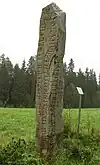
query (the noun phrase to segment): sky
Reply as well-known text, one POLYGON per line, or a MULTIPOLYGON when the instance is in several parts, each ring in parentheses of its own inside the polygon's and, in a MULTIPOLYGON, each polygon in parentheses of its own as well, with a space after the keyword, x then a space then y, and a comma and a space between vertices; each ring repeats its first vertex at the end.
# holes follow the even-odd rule
POLYGON ((77 72, 80 67, 84 71, 87 66, 88 67, 95 70, 97 74, 100 72, 100 0, 52 0, 54 1, 48 0, 0 0, 0 55, 3 53, 7 56, 9 57, 13 64, 18 63, 20 66, 24 58, 27 62, 29 58, 29 57, 37 54, 38 41, 39 37, 39 29, 40 19, 42 8, 51 3, 54 2, 64 11, 66 12, 66 47, 64 59, 68 65, 70 58, 73 58, 75 63, 75 69, 77 72))

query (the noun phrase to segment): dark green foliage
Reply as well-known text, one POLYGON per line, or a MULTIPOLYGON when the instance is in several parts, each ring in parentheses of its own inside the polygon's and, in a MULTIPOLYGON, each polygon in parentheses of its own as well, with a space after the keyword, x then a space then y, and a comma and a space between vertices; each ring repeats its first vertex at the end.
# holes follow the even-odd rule
MULTIPOLYGON (((2 146, 0 146, 0 165, 45 165, 43 161, 43 160, 40 159, 39 155, 36 151, 35 139, 33 138, 31 140, 31 133, 30 135, 28 131, 31 127, 32 130, 35 129, 35 120, 34 115, 35 117, 35 110, 31 109, 27 110, 28 109, 19 110, 14 108, 12 112, 11 109, 5 110, 3 109, 1 114, 2 118, 1 125, 0 123, 1 136, 1 142, 2 146), (30 137, 26 139, 26 132, 30 137), (18 138, 23 136, 26 140, 18 138), (24 135, 22 131, 23 129, 21 128, 24 128, 25 134, 24 135), (10 140, 13 135, 15 139, 10 140), (4 143, 3 143, 4 139, 2 139, 2 137, 6 138, 4 143), (7 145, 7 140, 11 142, 7 145), (10 132, 12 134, 9 136, 10 132), (10 139, 8 140, 8 135, 10 139), (34 114, 32 117, 33 112, 34 114), (14 134, 15 132, 16 136, 14 134), (31 124, 34 123, 33 125, 31 124), (20 130, 19 132, 17 131, 20 130), (19 135, 20 132, 20 137, 19 135)), ((99 128, 97 132, 97 124, 95 129, 89 125, 89 122, 93 123, 93 119, 91 115, 91 117, 92 121, 87 121, 87 123, 81 123, 84 127, 84 131, 80 131, 80 135, 78 137, 73 126, 76 122, 74 120, 73 115, 75 118, 76 114, 75 114, 77 110, 74 109, 72 114, 71 110, 64 111, 64 131, 62 135, 61 139, 59 142, 59 148, 58 153, 52 160, 52 164, 50 165, 99 165, 100 163, 100 133, 99 128), (88 132, 85 131, 85 126, 84 124, 88 124, 90 128, 88 132)), ((95 113, 98 117, 99 115, 99 109, 97 110, 88 110, 94 117, 95 113)), ((81 115, 85 117, 86 120, 84 121, 89 120, 89 116, 87 120, 86 114, 87 114, 86 110, 82 111, 86 111, 81 115)), ((35 132, 33 130, 32 135, 33 136, 34 136, 35 132)), ((99 120, 99 116, 97 119, 95 115, 95 119, 99 120)))
POLYGON ((37 164, 41 165, 43 161, 39 158, 39 156, 36 151, 35 143, 34 142, 30 142, 26 143, 24 139, 20 139, 17 141, 16 142, 13 138, 12 141, 12 142, 6 146, 5 147, 1 147, 0 150, 0 165, 39 165, 37 164))
POLYGON ((0 104, 5 106, 10 99, 11 95, 10 96, 10 91, 12 82, 13 68, 13 67, 10 60, 8 59, 10 58, 5 58, 5 55, 4 54, 0 56, 0 104))
POLYGON ((21 68, 20 68, 17 63, 13 68, 13 66, 11 62, 8 57, 6 59, 5 56, 4 54, 0 56, 0 106, 9 107, 34 107, 35 105, 35 99, 36 77, 35 72, 36 74, 35 67, 35 62, 36 62, 33 56, 29 59, 29 62, 26 67, 26 64, 25 59, 23 62, 21 68))
MULTIPOLYGON (((75 133, 70 133, 68 137, 63 136, 62 147, 59 148, 58 153, 54 159, 52 160, 52 164, 50 165, 60 165, 60 164, 64 165, 65 162, 65 165, 76 165, 74 164, 81 165, 79 164, 86 165, 96 165, 100 163, 99 157, 100 147, 100 137, 91 136, 87 135, 80 135, 78 138, 75 133)), ((34 142, 30 141, 31 142, 27 142, 23 139, 18 139, 20 140, 16 141, 13 139, 12 138, 12 142, 5 146, 4 147, 0 147, 0 165, 43 165, 44 163, 44 161, 40 158, 38 153, 36 151, 36 147, 34 142)))
POLYGON ((72 58, 69 63, 68 68, 65 62, 64 65, 64 107, 67 108, 77 108, 79 104, 79 97, 77 93, 75 91, 71 84, 73 84, 75 88, 76 87, 78 86, 82 88, 84 92, 84 94, 82 98, 82 107, 86 108, 93 107, 100 107, 100 85, 97 84, 96 75, 95 71, 92 69, 89 70, 87 67, 85 72, 86 73, 82 72, 81 67, 78 72, 74 72, 74 62, 72 58))
MULTIPOLYGON (((24 59, 20 68, 17 63, 14 67, 8 57, 6 58, 4 54, 3 53, 0 57, 0 106, 9 107, 35 107, 36 84, 36 57, 31 56, 27 64, 25 60, 24 59)), ((63 64, 64 76, 64 108, 77 108, 79 103, 79 97, 76 92, 75 88, 78 86, 82 87, 83 91, 84 91, 84 95, 82 98, 82 107, 100 107, 100 75, 99 78, 99 84, 97 84, 96 75, 95 70, 86 68, 86 72, 82 72, 81 67, 78 72, 74 71, 75 64, 73 59, 70 59, 70 61, 68 65, 68 67, 66 63, 63 64)))
POLYGON ((18 107, 20 106, 24 107, 27 106, 28 102, 27 95, 27 85, 26 74, 23 69, 22 71, 17 64, 16 64, 14 68, 14 75, 13 82, 14 80, 13 85, 13 86, 11 94, 12 98, 11 96, 11 101, 14 106, 14 107, 18 107))
POLYGON ((72 58, 71 58, 69 63, 68 66, 68 70, 69 72, 73 72, 74 70, 74 66, 75 68, 74 63, 74 62, 72 58))
POLYGON ((36 58, 32 56, 31 56, 27 65, 27 73, 26 71, 27 75, 27 90, 29 98, 29 105, 27 106, 31 107, 35 107, 35 100, 36 86, 36 58))

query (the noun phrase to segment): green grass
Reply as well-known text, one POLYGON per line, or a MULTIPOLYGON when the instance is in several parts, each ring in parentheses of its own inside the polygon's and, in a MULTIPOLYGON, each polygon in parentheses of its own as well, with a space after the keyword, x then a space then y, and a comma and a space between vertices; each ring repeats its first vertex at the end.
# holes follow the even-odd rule
MULTIPOLYGON (((35 138, 36 116, 36 111, 35 109, 7 108, 0 108, 0 145, 2 145, 0 152, 1 160, 1 165, 5 165, 9 164, 11 165, 15 162, 16 165, 20 165, 20 161, 22 165, 30 165, 35 164, 42 165, 40 158, 39 160, 39 155, 37 155, 35 145, 35 138), (17 141, 11 141, 13 137, 17 141), (20 140, 18 139, 23 139, 26 141, 24 142, 20 140)), ((100 122, 100 109, 82 109, 81 114, 80 136, 78 139, 75 133, 77 129, 77 121, 78 111, 77 109, 73 109, 71 110, 64 110, 64 112, 65 128, 69 127, 69 136, 67 138, 67 129, 65 129, 64 139, 63 142, 63 146, 58 157, 57 156, 55 161, 54 159, 53 165, 95 165, 100 164, 100 126, 99 128, 100 122), (91 134, 92 130, 93 128, 95 132, 93 135, 91 134), (74 133, 73 136, 70 133, 74 133)))
MULTIPOLYGON (((92 128, 96 130, 94 131, 99 131, 100 129, 100 109, 98 108, 92 108, 90 109, 83 109, 81 110, 81 114, 80 129, 80 133, 83 133, 88 134, 92 128)), ((78 115, 78 111, 77 109, 74 109, 70 110, 66 110, 64 111, 65 117, 70 120, 71 127, 75 132, 77 129, 77 123, 78 115)))
POLYGON ((11 141, 12 137, 14 137, 16 139, 20 138, 24 138, 26 140, 30 140, 34 138, 35 138, 35 123, 36 125, 35 119, 36 121, 35 117, 35 113, 36 113, 35 109, 17 109, 19 108, 14 109, 10 108, 4 109, 5 108, 0 108, 0 144, 2 145, 6 144, 11 141))
MULTIPOLYGON (((15 108, 17 109, 11 108, 0 108, 0 143, 1 145, 6 144, 13 138, 11 137, 18 138, 23 138, 26 140, 30 140, 35 138, 35 134, 36 118, 36 113, 35 109, 27 109, 15 108)), ((82 109, 81 114, 81 119, 80 132, 88 133, 89 131, 89 129, 93 128, 97 130, 99 130, 100 128, 100 109, 82 109)), ((76 131, 77 127, 77 122, 78 110, 74 109, 72 110, 70 110, 70 119, 71 126, 74 131, 76 131)), ((63 112, 67 114, 65 115, 69 117, 69 111, 67 110, 66 110, 63 112)))

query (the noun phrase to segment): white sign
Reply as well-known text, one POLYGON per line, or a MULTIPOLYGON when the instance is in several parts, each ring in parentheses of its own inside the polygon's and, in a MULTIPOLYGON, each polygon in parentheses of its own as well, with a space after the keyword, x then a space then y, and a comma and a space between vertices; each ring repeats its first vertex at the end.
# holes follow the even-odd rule
POLYGON ((76 87, 79 94, 80 95, 84 95, 82 88, 78 87, 76 87))

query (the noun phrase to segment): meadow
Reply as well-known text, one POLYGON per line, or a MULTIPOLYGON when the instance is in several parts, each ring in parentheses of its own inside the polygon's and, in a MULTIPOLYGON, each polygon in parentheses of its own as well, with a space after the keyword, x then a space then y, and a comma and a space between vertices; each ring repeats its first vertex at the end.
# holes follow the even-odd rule
POLYGON ((35 126, 36 122, 35 121, 35 113, 36 113, 35 109, 23 109, 15 108, 17 109, 13 108, 1 108, 0 111, 0 144, 3 145, 4 145, 11 141, 12 137, 16 139, 23 138, 26 140, 29 140, 34 139, 35 135, 35 126))
MULTIPOLYGON (((0 108, 0 144, 3 148, 12 141, 12 137, 13 138, 17 141, 19 139, 24 139, 27 144, 30 141, 35 142, 35 137, 36 117, 36 111, 35 109, 9 108, 0 108)), ((100 129, 100 109, 82 109, 81 112, 81 120, 80 129, 81 139, 83 138, 84 139, 88 139, 92 137, 95 137, 93 142, 92 150, 90 146, 89 144, 90 150, 87 152, 89 152, 91 156, 91 152, 95 145, 100 146, 99 142, 97 143, 97 139, 96 139, 98 136, 98 141, 99 141, 100 129), (94 132, 95 136, 91 136, 94 132)), ((65 109, 63 114, 66 125, 66 127, 68 127, 69 130, 66 131, 66 128, 65 130, 66 135, 65 135, 67 138, 64 143, 64 146, 68 145, 70 142, 71 146, 71 152, 72 154, 72 149, 76 142, 75 138, 68 137, 67 136, 68 133, 69 135, 69 132, 74 132, 74 136, 77 129, 77 122, 78 110, 76 109, 67 110, 65 109), (74 141, 75 140, 74 144, 72 141, 74 141)), ((97 161, 99 158, 100 157, 98 148, 95 151, 95 161, 98 165, 97 161)), ((59 163, 57 163, 58 165, 63 164, 67 165, 67 161, 65 164, 64 161, 65 160, 59 160, 59 163)), ((70 165, 72 161, 72 165, 73 163, 73 157, 69 164, 70 165)), ((79 145, 78 148, 76 147, 81 153, 79 145)), ((79 164, 84 163, 82 164, 87 164, 81 161, 79 164)), ((84 146, 83 141, 81 140, 82 142, 83 148, 84 146)), ((82 150, 82 153, 84 156, 83 152, 82 150)), ((87 143, 89 143, 88 140, 87 143)), ((85 146, 84 150, 86 148, 85 146)), ((64 156, 65 155, 61 156, 64 157, 64 156)), ((25 164, 25 163, 26 162, 22 163, 25 164)), ((77 161, 76 164, 78 164, 77 161)), ((88 164, 89 164, 89 162, 87 163, 88 164)))
MULTIPOLYGON (((0 145, 3 145, 8 143, 12 138, 13 137, 16 139, 20 138, 24 138, 26 140, 30 140, 35 138, 35 131, 36 121, 35 117, 36 113, 35 109, 31 109, 9 108, 1 108, 0 111, 0 145)), ((85 133, 89 133, 90 129, 93 128, 97 130, 100 128, 100 109, 82 109, 81 112, 81 118, 80 131, 85 133)), ((78 110, 74 109, 70 110, 64 110, 65 115, 65 119, 66 117, 70 123, 71 127, 74 131, 77 130, 77 122, 78 110)))

